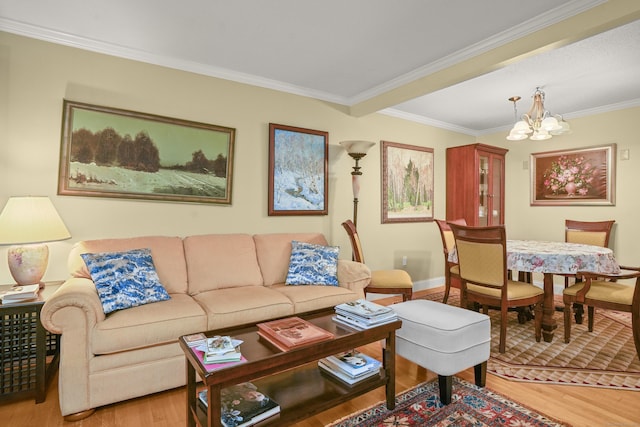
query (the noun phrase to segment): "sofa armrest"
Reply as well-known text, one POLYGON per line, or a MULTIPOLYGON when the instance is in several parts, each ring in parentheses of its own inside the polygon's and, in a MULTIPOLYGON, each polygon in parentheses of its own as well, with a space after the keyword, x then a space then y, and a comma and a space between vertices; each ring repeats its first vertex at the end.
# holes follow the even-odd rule
POLYGON ((73 277, 67 280, 45 302, 41 311, 41 322, 46 329, 53 333, 62 334, 60 349, 60 358, 58 386, 61 412, 64 416, 83 411, 92 408, 90 388, 90 360, 94 357, 91 344, 91 334, 96 324, 104 320, 105 316, 94 283, 90 279, 73 277))
POLYGON ((371 282, 371 271, 365 264, 349 260, 339 259, 338 262, 337 274, 340 287, 341 286, 347 288, 357 293, 360 298, 365 298, 364 289, 371 282))
POLYGON ((71 332, 75 329, 90 330, 99 322, 106 318, 94 284, 92 280, 85 278, 70 278, 61 285, 52 296, 48 298, 42 308, 41 315, 41 321, 44 327, 52 333, 61 334, 71 332), (82 320, 82 325, 78 324, 78 320, 82 320))

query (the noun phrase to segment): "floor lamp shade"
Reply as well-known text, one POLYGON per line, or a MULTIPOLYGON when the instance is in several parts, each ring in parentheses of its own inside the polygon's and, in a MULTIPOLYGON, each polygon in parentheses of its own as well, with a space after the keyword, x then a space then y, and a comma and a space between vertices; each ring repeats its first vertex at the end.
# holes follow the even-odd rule
POLYGON ((17 284, 26 285, 40 283, 48 265, 48 247, 43 243, 68 239, 71 235, 48 197, 10 197, 0 215, 0 245, 12 245, 8 251, 8 262, 10 271, 17 284))

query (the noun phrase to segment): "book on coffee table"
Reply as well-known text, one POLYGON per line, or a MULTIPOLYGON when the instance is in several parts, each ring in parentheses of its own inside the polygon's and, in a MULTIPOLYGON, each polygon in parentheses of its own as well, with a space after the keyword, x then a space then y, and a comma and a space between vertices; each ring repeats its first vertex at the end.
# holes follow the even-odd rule
MULTIPOLYGON (((221 390, 221 418, 222 424, 226 427, 243 427, 250 426, 258 422, 275 415, 280 412, 280 406, 269 397, 264 394, 251 382, 244 382, 221 390)), ((208 393, 206 389, 198 392, 198 398, 202 407, 206 410, 208 406, 208 393)))
POLYGON ((298 317, 289 317, 291 318, 280 319, 273 321, 260 323, 257 325, 258 329, 258 334, 282 351, 287 351, 291 349, 319 342, 333 338, 334 334, 298 317))

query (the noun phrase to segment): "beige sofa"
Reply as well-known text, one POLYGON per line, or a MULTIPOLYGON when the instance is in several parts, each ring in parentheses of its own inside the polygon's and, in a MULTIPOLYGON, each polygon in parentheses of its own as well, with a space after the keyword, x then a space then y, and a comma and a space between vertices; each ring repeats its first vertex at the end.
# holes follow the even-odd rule
POLYGON ((162 236, 84 241, 74 245, 68 261, 71 276, 43 306, 41 316, 44 327, 53 333, 62 334, 59 374, 59 395, 61 412, 67 419, 80 418, 100 406, 185 385, 185 358, 176 340, 181 335, 301 313, 365 297, 362 289, 370 282, 370 271, 365 265, 342 259, 338 260, 338 286, 284 286, 288 269, 292 240, 327 245, 324 235, 316 233, 296 233, 292 234, 236 234, 196 235, 183 238, 162 236), (117 311, 105 316, 95 286, 80 254, 130 250, 138 248, 150 248, 157 273, 172 299, 117 311))

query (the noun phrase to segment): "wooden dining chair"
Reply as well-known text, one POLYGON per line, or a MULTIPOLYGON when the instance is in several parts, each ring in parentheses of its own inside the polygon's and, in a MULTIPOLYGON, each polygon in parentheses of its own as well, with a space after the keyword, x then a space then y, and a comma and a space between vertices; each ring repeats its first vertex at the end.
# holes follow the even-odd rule
POLYGON ((569 343, 571 331, 571 304, 575 302, 588 306, 588 330, 592 333, 594 325, 593 319, 596 308, 626 312, 631 312, 632 330, 637 354, 640 359, 640 267, 629 267, 621 266, 621 272, 617 274, 612 274, 585 272, 578 273, 584 280, 566 288, 563 290, 565 343, 569 343), (635 283, 621 282, 622 280, 635 278, 635 283))
POLYGON ((541 338, 542 312, 544 297, 544 290, 530 283, 509 280, 507 270, 506 233, 504 225, 484 227, 471 227, 457 224, 449 223, 455 239, 461 280, 461 307, 467 308, 469 303, 477 303, 482 306, 485 315, 490 306, 500 308, 500 333, 499 352, 504 354, 506 347, 507 313, 509 308, 534 306, 535 315, 534 319, 535 339, 539 342, 541 338))
MULTIPOLYGON (((403 302, 412 299, 413 282, 410 276, 405 270, 394 269, 388 270, 371 270, 371 282, 364 290, 365 293, 395 294, 401 294, 403 302)), ((355 225, 351 220, 347 220, 341 224, 346 231, 350 239, 354 260, 361 263, 365 263, 361 242, 355 225)))
MULTIPOLYGON (((583 244, 604 247, 608 247, 612 228, 616 220, 596 221, 580 221, 567 219, 565 222, 565 242, 583 244)), ((573 306, 574 316, 576 323, 581 324, 584 312, 582 304, 576 303, 573 306)), ((563 274, 566 289, 570 284, 572 278, 576 282, 581 280, 579 276, 574 274, 563 274)))
MULTIPOLYGON (((459 282, 460 278, 459 273, 459 267, 458 263, 449 261, 449 254, 453 249, 455 245, 455 240, 451 229, 445 220, 441 220, 435 219, 436 224, 438 225, 443 246, 444 259, 445 291, 443 299, 443 303, 447 303, 451 287, 454 280, 456 285, 453 287, 460 288, 459 282)), ((462 218, 450 221, 450 222, 462 225, 467 225, 466 220, 462 218)))

